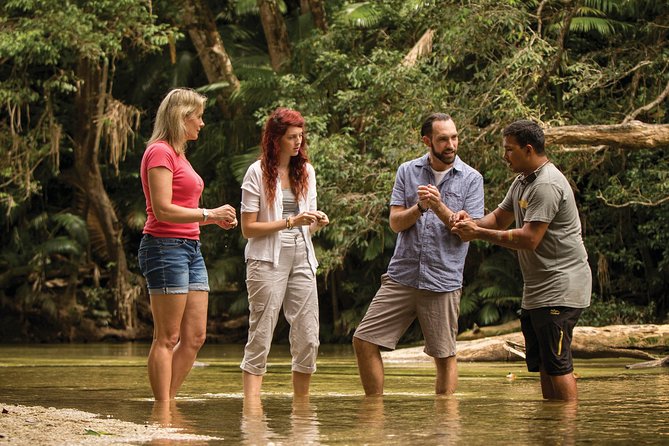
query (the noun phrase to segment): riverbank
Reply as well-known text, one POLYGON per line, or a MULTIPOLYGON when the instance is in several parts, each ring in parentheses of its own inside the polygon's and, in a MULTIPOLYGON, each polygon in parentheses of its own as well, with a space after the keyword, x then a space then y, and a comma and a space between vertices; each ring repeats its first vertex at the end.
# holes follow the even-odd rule
POLYGON ((180 429, 148 424, 138 424, 111 418, 102 418, 100 415, 73 409, 63 409, 5 404, 0 402, 0 445, 69 445, 121 445, 145 443, 160 444, 163 440, 167 445, 174 441, 187 441, 193 445, 202 444, 207 441, 217 439, 209 436, 180 433, 180 429))

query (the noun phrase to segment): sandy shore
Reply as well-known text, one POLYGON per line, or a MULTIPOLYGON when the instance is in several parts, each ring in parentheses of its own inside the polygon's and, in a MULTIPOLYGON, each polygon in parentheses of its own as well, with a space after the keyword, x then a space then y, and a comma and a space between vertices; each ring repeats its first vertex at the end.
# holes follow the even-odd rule
POLYGON ((204 444, 209 440, 216 440, 217 438, 199 435, 180 433, 179 429, 127 422, 111 418, 104 418, 97 414, 71 409, 62 409, 4 404, 0 403, 0 445, 117 445, 140 444, 148 442, 152 444, 173 444, 177 441, 193 445, 204 444))

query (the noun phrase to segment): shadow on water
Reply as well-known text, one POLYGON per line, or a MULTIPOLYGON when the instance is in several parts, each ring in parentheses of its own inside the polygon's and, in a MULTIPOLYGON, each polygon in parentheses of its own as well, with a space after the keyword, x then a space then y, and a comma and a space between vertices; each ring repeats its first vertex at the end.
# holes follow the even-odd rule
POLYGON ((633 441, 639 444, 669 444, 669 370, 664 369, 626 370, 623 366, 631 360, 589 360, 576 362, 580 400, 575 404, 542 401, 537 376, 526 372, 522 363, 461 363, 458 392, 451 397, 433 396, 434 370, 432 364, 386 364, 386 393, 385 397, 365 398, 362 394, 353 353, 349 346, 322 346, 310 399, 294 400, 290 392, 290 361, 286 346, 274 346, 261 400, 246 401, 242 397, 239 365, 243 346, 217 345, 205 346, 178 399, 170 403, 153 403, 148 385, 145 362, 148 344, 103 344, 99 345, 0 346, 0 403, 78 409, 141 424, 149 423, 182 429, 184 433, 207 435, 219 439, 188 444, 298 445, 417 444, 422 446, 442 444, 482 445, 495 444, 621 444, 633 441))

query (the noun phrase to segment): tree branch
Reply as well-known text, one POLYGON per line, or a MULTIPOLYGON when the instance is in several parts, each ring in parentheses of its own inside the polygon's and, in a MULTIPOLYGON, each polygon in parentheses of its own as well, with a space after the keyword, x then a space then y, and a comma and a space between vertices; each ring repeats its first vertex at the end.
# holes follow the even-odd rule
POLYGON ((630 114, 623 120, 623 125, 635 119, 640 113, 648 111, 655 107, 665 100, 669 94, 669 82, 667 82, 665 88, 661 94, 654 100, 648 104, 637 109, 630 114))
POLYGON ((642 206, 653 207, 658 206, 668 201, 669 201, 669 196, 665 197, 664 198, 654 202, 648 201, 644 201, 632 200, 625 203, 619 204, 615 204, 608 201, 607 198, 602 195, 600 191, 597 194, 597 198, 601 199, 607 206, 615 208, 622 208, 629 207, 633 205, 638 205, 642 206))
POLYGON ((650 149, 669 145, 669 124, 646 124, 639 121, 632 121, 623 124, 605 125, 584 125, 564 126, 544 129, 546 144, 583 145, 602 145, 627 148, 628 149, 650 149))

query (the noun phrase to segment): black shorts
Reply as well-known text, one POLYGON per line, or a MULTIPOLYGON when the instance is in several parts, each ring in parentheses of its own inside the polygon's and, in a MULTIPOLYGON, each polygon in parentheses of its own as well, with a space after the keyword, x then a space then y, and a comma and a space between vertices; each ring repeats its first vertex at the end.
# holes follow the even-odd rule
POLYGON ((573 330, 583 310, 582 308, 575 308, 558 306, 556 307, 545 307, 529 310, 523 309, 521 313, 521 328, 525 341, 527 369, 531 372, 539 372, 542 368, 548 375, 559 376, 573 372, 573 363, 571 349, 571 345, 573 330))

